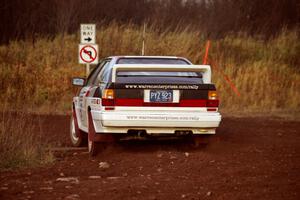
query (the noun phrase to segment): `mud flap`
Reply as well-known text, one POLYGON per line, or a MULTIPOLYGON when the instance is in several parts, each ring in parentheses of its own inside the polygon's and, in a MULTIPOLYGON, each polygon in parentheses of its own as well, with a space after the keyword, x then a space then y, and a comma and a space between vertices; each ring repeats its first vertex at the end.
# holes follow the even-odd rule
POLYGON ((97 142, 115 142, 115 138, 110 134, 104 134, 98 133, 98 134, 96 133, 92 117, 90 109, 88 111, 88 136, 90 141, 97 142))
POLYGON ((72 112, 74 121, 75 129, 75 133, 77 137, 80 137, 80 130, 78 124, 78 122, 75 109, 73 106, 72 112))

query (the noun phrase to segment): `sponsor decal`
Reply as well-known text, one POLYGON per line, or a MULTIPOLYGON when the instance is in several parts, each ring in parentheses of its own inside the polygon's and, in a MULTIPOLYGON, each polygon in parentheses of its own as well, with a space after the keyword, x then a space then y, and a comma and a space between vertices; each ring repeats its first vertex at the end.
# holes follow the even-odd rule
POLYGON ((100 104, 101 100, 100 102, 100 99, 91 99, 91 104, 100 104))
POLYGON ((127 89, 162 89, 166 90, 170 89, 175 90, 180 90, 184 89, 191 90, 198 90, 199 86, 197 85, 140 85, 130 84, 126 84, 125 87, 127 89))
POLYGON ((172 121, 199 121, 199 117, 194 117, 186 116, 188 117, 180 116, 127 116, 125 117, 129 120, 155 120, 172 121))

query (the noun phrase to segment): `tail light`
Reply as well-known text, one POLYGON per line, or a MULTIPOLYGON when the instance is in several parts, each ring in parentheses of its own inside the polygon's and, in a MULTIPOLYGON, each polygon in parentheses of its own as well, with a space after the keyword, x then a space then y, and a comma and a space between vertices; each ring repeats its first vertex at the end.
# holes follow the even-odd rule
MULTIPOLYGON (((217 107, 219 106, 219 102, 217 92, 215 91, 209 91, 208 94, 208 99, 206 103, 206 107, 217 107)), ((208 108, 207 111, 216 111, 216 109, 208 108)))
POLYGON ((218 98, 217 92, 215 91, 209 91, 208 94, 208 99, 211 100, 217 100, 218 98))
POLYGON ((102 96, 103 99, 114 99, 114 90, 112 89, 105 89, 102 96))
POLYGON ((115 99, 114 96, 115 98, 114 90, 112 89, 106 89, 103 91, 102 100, 102 106, 106 106, 105 109, 106 110, 114 110, 115 103, 115 99))

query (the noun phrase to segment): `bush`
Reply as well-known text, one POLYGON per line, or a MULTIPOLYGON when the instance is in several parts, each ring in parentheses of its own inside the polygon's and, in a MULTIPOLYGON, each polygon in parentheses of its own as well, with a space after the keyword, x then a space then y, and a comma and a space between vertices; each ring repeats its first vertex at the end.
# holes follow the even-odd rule
POLYGON ((0 120, 0 169, 13 168, 24 166, 29 166, 38 165, 42 163, 48 163, 53 161, 53 157, 51 153, 46 148, 50 146, 46 142, 41 140, 41 134, 38 129, 38 125, 36 121, 35 121, 27 115, 21 112, 16 113, 1 113, 0 120))

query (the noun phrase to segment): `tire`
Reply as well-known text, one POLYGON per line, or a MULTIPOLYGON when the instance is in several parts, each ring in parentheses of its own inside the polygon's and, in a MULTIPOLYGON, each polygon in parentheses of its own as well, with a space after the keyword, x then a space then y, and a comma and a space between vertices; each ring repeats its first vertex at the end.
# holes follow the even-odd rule
POLYGON ((73 115, 71 116, 70 127, 70 136, 71 142, 74 147, 79 147, 86 146, 87 142, 87 134, 80 130, 78 130, 77 136, 76 134, 75 121, 73 115))
POLYGON ((95 157, 96 155, 102 151, 107 147, 107 143, 105 142, 98 142, 92 141, 88 139, 88 150, 89 154, 91 157, 95 157))
POLYGON ((98 153, 106 148, 106 141, 93 141, 89 138, 92 138, 90 137, 96 134, 95 129, 93 125, 91 112, 92 111, 88 110, 88 132, 87 136, 88 140, 88 151, 90 156, 93 157, 97 155, 98 153))
POLYGON ((88 141, 88 149, 89 155, 93 157, 97 155, 99 150, 98 147, 99 149, 98 145, 100 145, 96 142, 89 140, 88 141))

